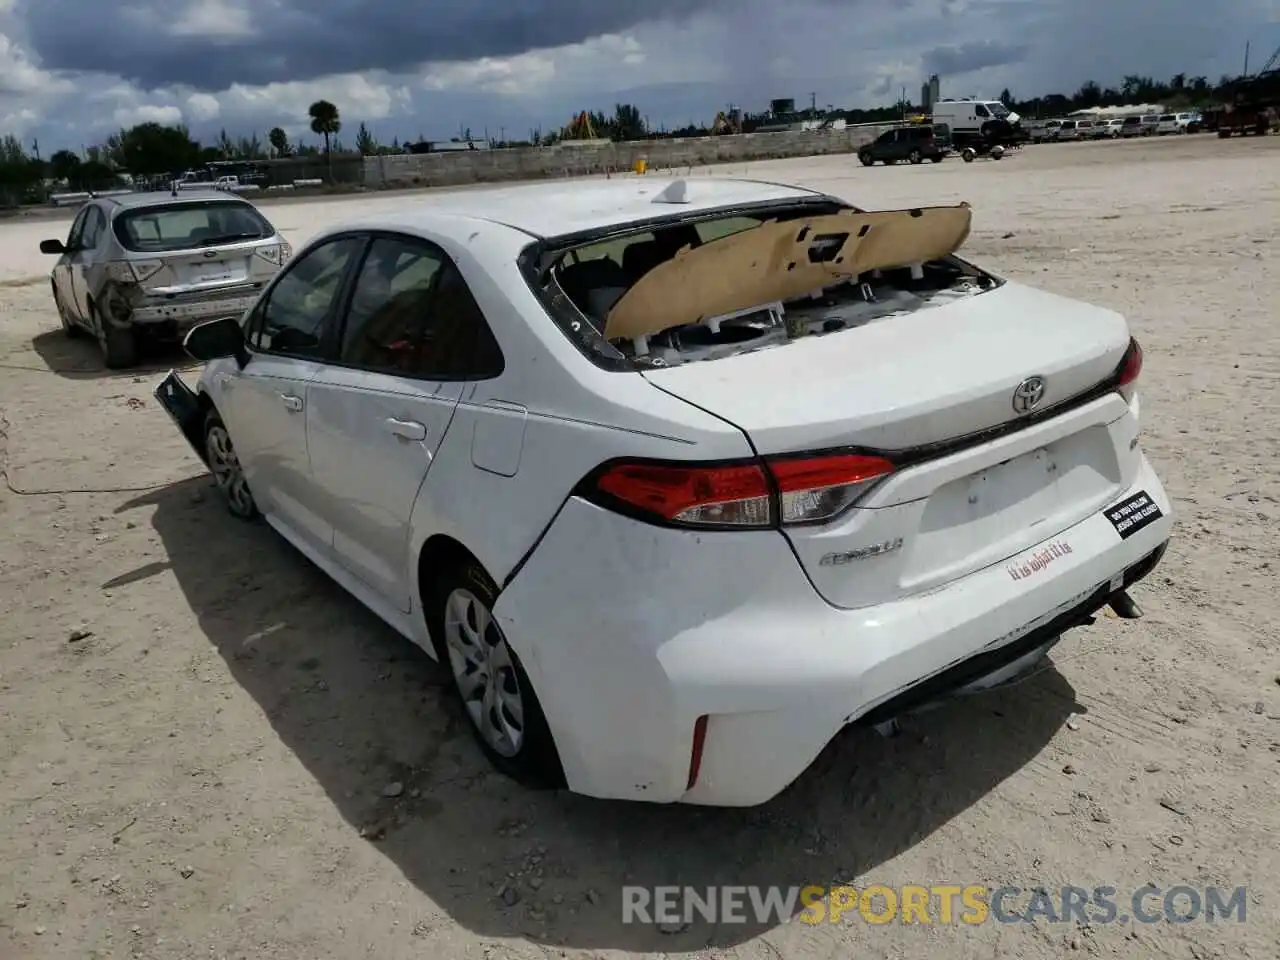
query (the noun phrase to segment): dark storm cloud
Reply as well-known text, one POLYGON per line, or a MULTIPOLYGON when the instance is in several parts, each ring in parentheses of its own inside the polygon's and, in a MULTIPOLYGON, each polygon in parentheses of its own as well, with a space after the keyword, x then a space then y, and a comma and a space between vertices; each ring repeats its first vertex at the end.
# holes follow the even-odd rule
POLYGON ((116 10, 105 16, 100 0, 25 0, 22 8, 29 41, 47 69, 116 74, 147 88, 177 83, 212 92, 236 83, 252 84, 306 80, 337 73, 374 70, 401 71, 431 60, 468 60, 486 56, 504 56, 582 41, 599 34, 625 30, 641 22, 688 17, 713 8, 732 6, 731 0, 443 0, 418 4, 397 0, 381 3, 364 0, 259 0, 248 6, 254 30, 251 36, 171 37, 166 20, 178 18, 186 8, 171 0, 150 4, 154 14, 141 21, 116 10))
POLYGON ((1009 43, 991 40, 982 40, 954 46, 940 46, 926 51, 921 57, 927 72, 945 75, 959 75, 991 67, 1002 66, 1019 62, 1025 58, 1029 51, 1029 46, 1022 43, 1009 43))

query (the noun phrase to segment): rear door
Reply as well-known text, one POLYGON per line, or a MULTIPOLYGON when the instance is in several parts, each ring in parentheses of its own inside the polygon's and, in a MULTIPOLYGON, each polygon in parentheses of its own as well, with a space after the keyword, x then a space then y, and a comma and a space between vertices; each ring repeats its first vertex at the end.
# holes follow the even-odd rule
POLYGON ((248 319, 248 339, 252 357, 242 370, 228 374, 216 387, 219 409, 225 420, 250 487, 260 508, 320 552, 329 553, 332 537, 326 504, 318 499, 312 482, 307 448, 306 417, 310 386, 331 346, 342 292, 363 248, 363 238, 344 236, 320 244, 289 264, 248 319))
POLYGON ((333 554, 351 573, 400 610, 409 611, 416 568, 409 556, 411 515, 468 382, 496 375, 501 369, 501 355, 484 318, 456 266, 440 246, 421 238, 380 232, 373 237, 355 279, 335 361, 324 366, 310 385, 307 428, 312 473, 333 525, 333 554))

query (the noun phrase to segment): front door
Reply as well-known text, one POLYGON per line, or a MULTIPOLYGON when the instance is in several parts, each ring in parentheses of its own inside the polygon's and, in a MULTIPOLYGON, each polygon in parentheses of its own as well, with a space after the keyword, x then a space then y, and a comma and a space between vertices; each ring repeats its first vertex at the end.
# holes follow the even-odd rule
POLYGON ((364 240, 346 236, 315 247, 287 265, 248 319, 249 362, 239 371, 222 374, 214 389, 251 491, 264 515, 284 525, 319 552, 330 552, 332 524, 312 484, 306 433, 306 417, 310 386, 320 368, 331 337, 348 274, 356 262, 364 240))
POLYGON ((314 480, 332 509, 334 554, 342 565, 399 610, 409 611, 416 565, 410 556, 410 520, 468 381, 494 375, 501 369, 495 342, 459 271, 441 248, 420 238, 385 233, 375 235, 355 279, 336 363, 325 367, 311 384, 308 412, 308 441, 314 480))
POLYGON ((69 305, 77 315, 87 321, 92 319, 91 301, 92 296, 90 271, 94 264, 95 252, 104 239, 107 223, 106 216, 100 207, 95 205, 87 208, 82 232, 68 258, 68 264, 72 297, 69 305))
POLYGON ((80 242, 91 206, 83 207, 73 221, 64 244, 66 252, 61 256, 53 269, 53 282, 57 298, 63 309, 69 316, 80 316, 76 306, 75 292, 71 272, 71 263, 73 254, 80 242))

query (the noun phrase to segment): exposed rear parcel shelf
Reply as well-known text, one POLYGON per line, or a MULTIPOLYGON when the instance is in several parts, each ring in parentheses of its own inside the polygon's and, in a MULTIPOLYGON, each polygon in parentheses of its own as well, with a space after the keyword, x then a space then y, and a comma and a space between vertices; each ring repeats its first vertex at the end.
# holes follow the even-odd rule
MULTIPOLYGON (((1141 459, 1127 397, 1116 391, 1122 374, 1132 380, 1141 361, 1121 315, 1016 284, 1002 283, 971 296, 886 316, 860 326, 797 339, 771 348, 640 372, 651 384, 739 427, 772 474, 758 481, 758 467, 731 467, 716 478, 728 500, 738 496, 756 512, 733 517, 729 527, 779 524, 817 590, 833 605, 854 609, 929 590, 1041 544, 1106 506, 1135 480, 1141 459), (1031 410, 1015 408, 1015 390, 1035 377, 1042 387, 1031 410), (767 517, 759 483, 779 487, 782 517, 767 517)), ((805 284, 794 280, 793 245, 800 222, 792 221, 752 244, 747 230, 736 261, 726 240, 684 252, 662 275, 655 269, 615 305, 606 335, 636 336, 665 321, 696 322, 703 316, 796 296, 805 284), (735 286, 748 291, 749 304, 732 301, 735 286), (699 257, 714 277, 699 275, 699 257)), ((967 209, 962 231, 948 218, 941 236, 921 232, 918 211, 890 211, 884 223, 898 240, 870 249, 871 267, 949 255, 968 235, 967 209)), ((869 260, 855 249, 850 258, 855 278, 869 260)), ((838 266, 828 262, 828 283, 840 282, 838 266)), ((682 515, 696 525, 714 511, 682 515)), ((815 218, 826 231, 840 216, 815 218)))

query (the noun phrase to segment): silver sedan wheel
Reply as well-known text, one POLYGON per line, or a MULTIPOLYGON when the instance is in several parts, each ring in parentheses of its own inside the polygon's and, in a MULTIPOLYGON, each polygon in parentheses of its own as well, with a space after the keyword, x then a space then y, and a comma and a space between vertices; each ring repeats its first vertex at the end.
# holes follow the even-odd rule
POLYGON ((503 758, 515 758, 524 742, 524 706, 519 683, 509 647, 487 606, 469 590, 458 587, 447 597, 444 621, 445 640, 451 669, 472 722, 487 745, 503 758))
POLYGON ((226 498, 232 512, 241 517, 251 517, 254 511, 254 502, 227 430, 220 424, 214 424, 206 433, 206 448, 210 468, 218 486, 226 498))

